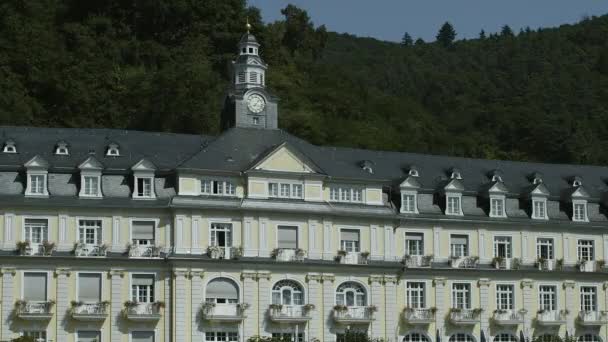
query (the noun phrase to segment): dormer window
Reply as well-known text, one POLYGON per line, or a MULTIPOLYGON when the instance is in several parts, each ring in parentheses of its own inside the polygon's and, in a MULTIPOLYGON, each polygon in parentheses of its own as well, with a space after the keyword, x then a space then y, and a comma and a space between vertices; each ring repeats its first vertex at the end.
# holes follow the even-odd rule
POLYGON ((462 180, 462 176, 460 171, 458 169, 454 168, 453 170, 452 168, 450 175, 450 179, 462 180))
POLYGON ((27 168, 27 182, 25 194, 27 196, 48 196, 48 182, 47 184, 48 176, 48 164, 45 160, 38 156, 36 156, 23 165, 27 168))
POLYGON ((495 195, 491 195, 490 198, 490 217, 504 217, 506 216, 505 207, 505 197, 503 196, 495 195))
POLYGON ((236 196, 236 187, 233 182, 221 180, 217 180, 201 179, 201 195, 228 196, 236 196))
POLYGON ((503 182, 502 177, 500 175, 496 174, 492 176, 492 181, 495 182, 503 182))
POLYGON ((547 202, 546 198, 532 198, 532 218, 535 219, 541 219, 545 220, 548 219, 547 210, 546 211, 547 202))
POLYGON ((461 205, 461 199, 462 197, 460 193, 446 193, 446 207, 445 214, 448 215, 463 215, 461 205))
POLYGON ((69 155, 69 152, 67 143, 63 142, 58 142, 55 151, 56 156, 57 155, 69 155))
POLYGON ((373 168, 374 163, 372 161, 368 160, 364 160, 359 163, 359 164, 362 170, 368 173, 372 174, 374 173, 373 168))
POLYGON ((28 194, 31 195, 46 195, 46 175, 42 174, 30 174, 28 180, 29 189, 28 194))
POLYGON ((98 176, 89 175, 89 176, 82 176, 83 182, 82 196, 91 197, 99 197, 101 192, 100 189, 100 177, 98 176))
POLYGON ((153 184, 154 176, 135 176, 135 181, 134 198, 154 198, 153 184))
POLYGON ((576 222, 586 222, 588 221, 587 212, 587 201, 583 200, 573 200, 572 204, 573 206, 573 211, 572 220, 576 222))
POLYGON ((109 144, 106 152, 106 156, 120 156, 119 146, 117 144, 111 143, 113 144, 109 144))
POLYGON ((408 172, 409 175, 413 177, 419 177, 419 173, 417 169, 413 168, 411 168, 408 172))
POLYGON ((6 141, 4 146, 3 148, 3 152, 6 153, 17 153, 15 142, 11 140, 7 140, 9 141, 6 141))
POLYGON ((582 185, 582 181, 578 179, 574 179, 576 180, 573 180, 572 186, 575 187, 581 186, 582 185))
POLYGON ((404 213, 418 213, 417 204, 417 192, 415 191, 402 191, 401 206, 401 212, 404 213))
POLYGON ((330 201, 335 202, 353 202, 358 203, 363 202, 363 189, 354 187, 338 186, 340 187, 330 187, 330 201))

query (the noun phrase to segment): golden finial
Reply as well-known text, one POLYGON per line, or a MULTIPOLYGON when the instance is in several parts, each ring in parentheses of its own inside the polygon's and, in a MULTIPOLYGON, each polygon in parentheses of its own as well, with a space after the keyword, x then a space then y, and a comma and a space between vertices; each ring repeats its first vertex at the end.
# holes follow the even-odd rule
POLYGON ((246 27, 247 33, 250 33, 251 28, 251 24, 249 22, 248 17, 246 17, 246 27))

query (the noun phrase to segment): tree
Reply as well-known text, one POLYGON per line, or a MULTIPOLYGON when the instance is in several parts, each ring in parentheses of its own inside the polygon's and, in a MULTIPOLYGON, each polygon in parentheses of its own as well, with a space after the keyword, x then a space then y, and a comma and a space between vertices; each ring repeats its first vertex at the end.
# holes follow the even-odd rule
POLYGON ((509 25, 504 25, 501 30, 501 36, 506 37, 513 37, 514 35, 513 31, 512 30, 509 25))
POLYGON ((486 34, 484 30, 482 29, 479 34, 479 39, 483 40, 486 39, 486 34))
POLYGON ((413 39, 408 32, 405 32, 402 39, 401 44, 404 46, 409 46, 413 45, 413 39))
POLYGON ((452 25, 448 22, 445 22, 440 29, 436 37, 437 41, 444 47, 448 47, 452 45, 455 39, 457 34, 455 30, 452 25))
POLYGON ((418 38, 417 40, 416 38, 415 45, 419 46, 417 45, 424 45, 425 43, 425 42, 422 38, 418 38))

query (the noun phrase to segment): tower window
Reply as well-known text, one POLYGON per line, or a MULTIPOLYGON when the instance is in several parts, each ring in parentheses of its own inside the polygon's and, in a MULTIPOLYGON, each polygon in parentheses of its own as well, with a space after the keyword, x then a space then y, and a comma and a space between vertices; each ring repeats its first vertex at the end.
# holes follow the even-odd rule
POLYGON ((259 118, 257 117, 253 117, 253 124, 255 125, 259 125, 259 118))
POLYGON ((250 47, 249 49, 249 53, 254 53, 254 49, 250 47))
POLYGON ((239 72, 238 75, 238 83, 245 83, 246 81, 246 77, 245 72, 239 72))
POLYGON ((246 48, 242 48, 242 53, 246 53, 246 48))
POLYGON ((250 72, 249 78, 249 82, 252 83, 257 83, 258 77, 257 78, 257 73, 255 72, 250 72))

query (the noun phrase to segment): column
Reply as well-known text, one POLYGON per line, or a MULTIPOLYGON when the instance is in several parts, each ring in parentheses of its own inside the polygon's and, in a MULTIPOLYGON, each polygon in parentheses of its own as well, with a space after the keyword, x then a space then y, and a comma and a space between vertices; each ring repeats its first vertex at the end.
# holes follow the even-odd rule
POLYGON ((333 260, 336 255, 336 251, 332 251, 332 243, 331 239, 332 231, 332 225, 331 221, 324 221, 323 224, 323 259, 326 260, 333 260))
POLYGON ((383 299, 384 297, 382 285, 383 283, 383 276, 379 275, 370 275, 369 280, 371 289, 370 293, 371 301, 371 305, 378 307, 378 311, 374 313, 375 319, 371 324, 371 338, 383 338, 384 332, 384 327, 379 324, 382 322, 382 313, 385 308, 383 304, 383 299))
POLYGON ((322 304, 322 295, 321 286, 322 276, 318 273, 308 273, 306 278, 308 285, 308 304, 312 304, 315 305, 315 309, 311 313, 311 319, 308 323, 308 335, 307 333, 308 340, 312 340, 314 338, 321 339, 322 335, 322 317, 323 319, 322 311, 323 313, 322 304))
POLYGON ((259 306, 258 311, 259 327, 260 331, 259 332, 260 336, 270 336, 270 334, 266 329, 266 312, 271 302, 270 299, 270 283, 271 275, 270 271, 260 271, 257 273, 258 283, 258 300, 259 306))
POLYGON ((523 294, 523 301, 524 325, 523 331, 525 339, 531 339, 531 326, 535 311, 526 309, 524 308, 531 308, 535 307, 535 301, 533 297, 532 291, 534 284, 533 280, 529 279, 522 279, 521 286, 523 294))
POLYGON ((445 302, 445 294, 446 278, 442 277, 438 277, 434 279, 435 293, 435 305, 437 309, 435 318, 436 324, 437 335, 435 341, 439 339, 442 341, 447 341, 445 334, 445 318, 448 313, 449 308, 450 304, 445 302))
POLYGON ((123 283, 124 283, 123 279, 126 274, 126 271, 122 269, 110 269, 111 285, 111 314, 110 318, 111 322, 111 341, 121 341, 122 337, 122 334, 120 330, 121 320, 122 315, 121 315, 123 304, 122 291, 123 283))
POLYGON ((570 313, 566 315, 566 329, 569 336, 574 336, 575 328, 575 319, 578 313, 578 310, 574 310, 575 306, 573 305, 575 296, 574 289, 575 291, 575 281, 569 280, 564 280, 563 287, 565 291, 565 303, 564 307, 569 309, 570 313))
POLYGON ((2 307, 0 327, 0 331, 2 332, 1 337, 2 340, 9 340, 14 337, 13 333, 10 329, 10 319, 14 305, 15 300, 14 295, 14 278, 16 273, 16 269, 12 267, 4 267, 0 269, 0 273, 2 276, 2 307))
POLYGON ((563 265, 566 266, 575 265, 576 263, 575 262, 571 263, 570 260, 569 249, 570 251, 570 238, 569 234, 565 233, 562 234, 562 238, 563 244, 562 242, 563 252, 563 265))
POLYGON ((203 285, 204 269, 193 269, 190 271, 191 285, 191 301, 192 305, 191 320, 191 341, 204 341, 204 335, 201 326, 202 318, 200 312, 202 306, 203 300, 203 285))
POLYGON ((188 270, 184 268, 176 268, 173 272, 175 280, 175 339, 178 341, 186 341, 187 317, 186 312, 187 300, 186 285, 188 273, 188 270))
POLYGON ((478 232, 478 251, 479 261, 482 263, 489 263, 491 260, 491 256, 486 255, 485 244, 486 234, 485 230, 480 229, 478 232))
POLYGON ((4 216, 4 249, 10 249, 15 248, 15 246, 16 242, 14 241, 15 237, 15 235, 13 229, 13 225, 15 221, 15 217, 14 214, 10 213, 5 213, 4 216))
POLYGON ((481 332, 488 340, 489 336, 489 327, 491 311, 486 308, 490 308, 489 288, 492 282, 487 278, 483 278, 478 281, 479 288, 480 302, 480 306, 483 310, 481 311, 480 318, 480 324, 481 332))
POLYGON ((528 257, 527 234, 526 232, 521 232, 521 260, 522 264, 528 264, 529 262, 528 257))
POLYGON ((68 336, 66 329, 70 319, 68 312, 69 310, 69 304, 70 298, 68 289, 69 287, 68 282, 70 274, 70 268, 57 268, 55 271, 57 278, 56 308, 57 321, 57 341, 66 341, 68 336))
POLYGON ((334 341, 334 335, 331 331, 333 326, 333 321, 332 312, 335 301, 334 293, 334 284, 335 278, 334 274, 325 273, 322 275, 323 289, 323 311, 320 313, 323 319, 323 336, 322 341, 327 342, 334 341))
POLYGON ((254 248, 253 241, 253 237, 252 226, 253 218, 248 216, 243 218, 244 225, 243 223, 242 243, 243 249, 243 253, 245 257, 253 257, 257 256, 257 249, 254 248))
POLYGON ((397 286, 398 280, 396 276, 390 275, 384 275, 385 293, 385 304, 386 308, 385 313, 386 330, 385 335, 385 339, 388 341, 398 341, 399 323, 400 317, 396 299, 397 297, 397 286))
POLYGON ((247 301, 250 306, 243 323, 243 336, 241 337, 241 341, 245 341, 249 338, 255 335, 258 335, 257 307, 257 275, 255 271, 246 271, 248 270, 242 272, 243 288, 243 302, 247 301))

